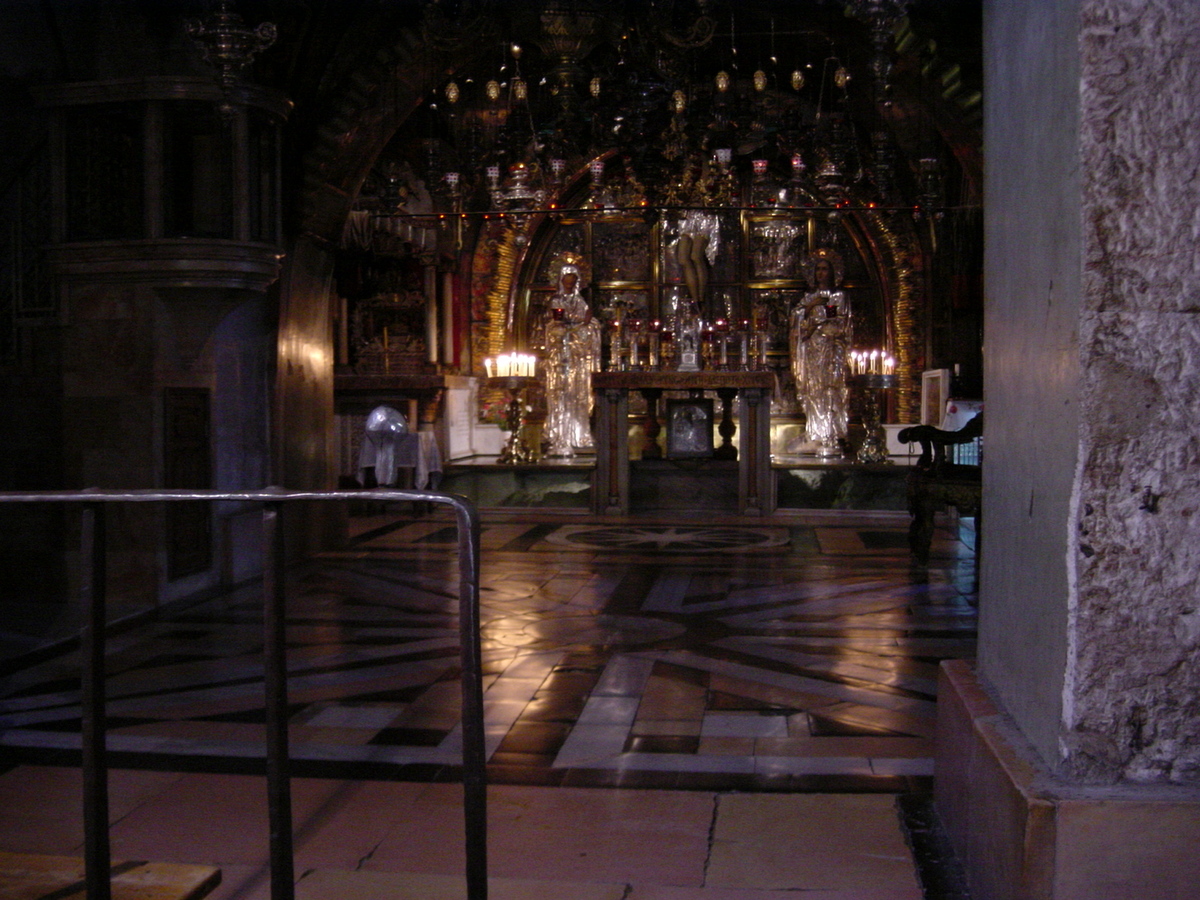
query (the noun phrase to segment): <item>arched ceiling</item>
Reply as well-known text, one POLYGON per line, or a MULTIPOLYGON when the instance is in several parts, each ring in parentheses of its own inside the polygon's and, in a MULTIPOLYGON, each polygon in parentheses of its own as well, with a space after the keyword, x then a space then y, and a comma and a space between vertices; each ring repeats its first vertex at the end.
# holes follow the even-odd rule
POLYGON ((581 151, 603 139, 635 146, 659 143, 670 115, 670 92, 686 86, 692 106, 693 139, 716 140, 713 131, 724 127, 737 148, 748 154, 787 150, 787 142, 772 125, 763 133, 746 103, 754 70, 766 71, 773 95, 796 111, 802 128, 839 111, 852 126, 861 168, 873 165, 872 136, 886 133, 901 204, 915 201, 922 190, 921 159, 937 159, 945 206, 977 205, 981 194, 981 40, 979 0, 912 0, 904 5, 908 16, 888 33, 886 86, 880 77, 867 11, 894 5, 884 0, 673 0, 609 2, 594 0, 461 0, 457 2, 388 2, 384 0, 247 0, 237 6, 247 22, 272 21, 278 25, 279 41, 256 62, 255 79, 281 89, 295 100, 291 165, 315 189, 356 197, 378 157, 399 157, 416 169, 477 167, 483 159, 448 136, 446 85, 452 80, 461 92, 459 118, 491 79, 508 91, 517 66, 530 87, 528 135, 551 141, 553 119, 581 151), (552 91, 566 68, 547 32, 553 15, 588 20, 586 43, 572 49, 578 103, 564 112, 552 91), (714 126, 712 78, 723 69, 743 88, 732 115, 714 126), (806 87, 792 92, 789 81, 793 69, 806 73, 806 87), (603 86, 598 100, 587 95, 588 81, 599 74, 603 86), (832 83, 839 65, 851 75, 843 92, 832 83), (514 41, 523 48, 517 61, 506 50, 514 41), (427 152, 434 137, 439 146, 436 160, 427 152))

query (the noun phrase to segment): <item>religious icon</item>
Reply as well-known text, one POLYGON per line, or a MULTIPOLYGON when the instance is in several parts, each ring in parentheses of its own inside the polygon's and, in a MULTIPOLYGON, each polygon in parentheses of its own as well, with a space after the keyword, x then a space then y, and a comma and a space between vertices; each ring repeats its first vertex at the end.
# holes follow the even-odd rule
POLYGON ((841 442, 846 438, 848 427, 847 353, 851 340, 851 314, 844 292, 839 289, 844 272, 842 257, 833 250, 822 248, 813 253, 806 267, 812 289, 800 300, 792 311, 790 328, 791 364, 797 390, 805 415, 805 436, 817 456, 841 456, 841 442))
POLYGON ((667 457, 671 459, 709 457, 713 451, 713 407, 711 399, 672 399, 668 401, 667 426, 667 457))
POLYGON ((544 326, 546 354, 544 370, 547 407, 546 434, 551 456, 570 457, 579 449, 590 449, 593 445, 590 423, 593 398, 590 375, 601 368, 601 324, 593 317, 590 305, 582 294, 587 268, 581 257, 569 252, 561 255, 552 265, 552 272, 556 273, 556 292, 550 300, 544 326))

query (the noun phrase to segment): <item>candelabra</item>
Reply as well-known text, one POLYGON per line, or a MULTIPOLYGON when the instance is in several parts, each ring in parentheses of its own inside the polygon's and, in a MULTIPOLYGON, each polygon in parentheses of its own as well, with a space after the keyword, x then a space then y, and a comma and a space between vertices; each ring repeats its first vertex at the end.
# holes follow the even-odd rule
POLYGON ((508 399, 505 420, 506 429, 509 433, 508 439, 498 458, 499 463, 512 465, 536 462, 539 454, 523 440, 526 422, 525 409, 525 392, 535 381, 536 356, 522 354, 502 354, 494 359, 485 359, 488 387, 504 390, 508 399))
POLYGON ((893 373, 885 374, 868 372, 848 375, 847 383, 861 399, 864 440, 857 453, 857 460, 862 463, 875 463, 887 461, 888 456, 886 436, 881 423, 880 396, 883 392, 895 388, 897 384, 897 376, 893 373))

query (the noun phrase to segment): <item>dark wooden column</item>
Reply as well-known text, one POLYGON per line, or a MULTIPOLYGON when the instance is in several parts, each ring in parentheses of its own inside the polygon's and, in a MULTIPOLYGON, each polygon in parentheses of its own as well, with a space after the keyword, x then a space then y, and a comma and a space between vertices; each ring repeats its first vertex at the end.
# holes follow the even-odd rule
POLYGON ((742 445, 741 464, 739 468, 739 498, 742 513, 748 515, 769 515, 774 512, 776 503, 776 490, 773 482, 774 474, 770 465, 770 410, 771 390, 767 388, 748 388, 741 391, 741 404, 739 417, 742 445))
POLYGON ((596 387, 595 375, 593 376, 596 404, 597 432, 596 437, 597 459, 593 489, 593 509, 598 514, 627 514, 629 509, 628 430, 628 391, 614 388, 601 389, 596 387))

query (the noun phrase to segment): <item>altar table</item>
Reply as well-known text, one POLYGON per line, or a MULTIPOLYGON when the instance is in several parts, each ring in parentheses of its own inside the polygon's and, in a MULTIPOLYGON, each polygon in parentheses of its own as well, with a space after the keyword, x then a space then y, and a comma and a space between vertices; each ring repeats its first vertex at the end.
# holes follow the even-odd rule
POLYGON ((592 385, 595 396, 597 465, 593 504, 595 513, 624 515, 630 512, 628 392, 636 390, 646 398, 649 412, 647 420, 648 451, 642 458, 659 458, 656 437, 660 428, 658 403, 664 391, 681 391, 700 398, 707 391, 714 392, 722 403, 722 420, 718 430, 724 443, 715 449, 712 458, 738 459, 738 512, 744 515, 769 515, 774 511, 775 499, 771 482, 770 453, 770 401, 775 378, 770 371, 707 371, 693 372, 661 371, 631 372, 606 371, 592 374, 592 385), (741 401, 736 426, 731 417, 732 400, 740 395, 741 401), (739 428, 741 452, 737 453, 730 440, 739 428))
POLYGON ((442 474, 441 453, 433 431, 397 434, 388 432, 375 434, 369 433, 365 436, 360 450, 358 480, 364 487, 387 486, 408 487, 401 481, 399 469, 412 469, 411 488, 418 490, 436 490, 442 474))

